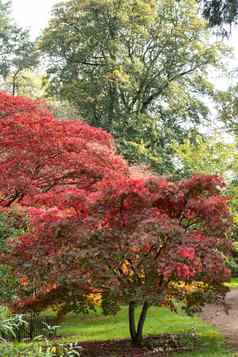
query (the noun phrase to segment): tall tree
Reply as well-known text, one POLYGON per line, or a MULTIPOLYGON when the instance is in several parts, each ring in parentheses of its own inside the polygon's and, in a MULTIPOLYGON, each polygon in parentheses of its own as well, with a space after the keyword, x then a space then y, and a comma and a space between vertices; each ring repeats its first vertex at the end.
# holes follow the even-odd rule
POLYGON ((29 31, 23 29, 16 25, 11 18, 10 13, 10 3, 0 1, 0 14, 1 18, 0 23, 0 64, 1 88, 9 90, 14 96, 18 91, 22 72, 28 69, 34 69, 38 63, 38 56, 34 42, 30 38, 29 31))
POLYGON ((6 2, 2 0, 0 2, 0 29, 1 37, 2 37, 7 26, 9 21, 9 2, 6 2))
MULTIPOLYGON (((7 49, 8 51, 7 45, 9 33, 10 21, 9 9, 9 5, 8 1, 7 3, 1 0, 0 1, 0 56, 6 56, 7 54, 7 49)), ((3 64, 1 60, 0 64, 0 68, 1 74, 4 69, 4 62, 3 64)))
POLYGON ((151 163, 159 170, 166 172, 172 168, 170 144, 172 138, 181 139, 193 127, 207 117, 209 111, 201 96, 212 94, 212 86, 205 76, 209 67, 217 64, 221 45, 212 44, 208 37, 205 21, 197 15, 198 7, 195 0, 183 0, 178 2, 174 0, 158 1, 95 0, 71 1, 60 2, 55 8, 49 26, 45 31, 40 44, 42 50, 49 58, 48 64, 49 92, 61 98, 67 99, 77 107, 82 115, 90 124, 109 130, 115 137, 122 151, 130 161, 141 160, 151 163))
POLYGON ((236 23, 238 18, 238 0, 199 0, 202 5, 203 9, 203 13, 206 19, 208 19, 210 25, 213 26, 218 26, 231 25, 232 23, 236 23))

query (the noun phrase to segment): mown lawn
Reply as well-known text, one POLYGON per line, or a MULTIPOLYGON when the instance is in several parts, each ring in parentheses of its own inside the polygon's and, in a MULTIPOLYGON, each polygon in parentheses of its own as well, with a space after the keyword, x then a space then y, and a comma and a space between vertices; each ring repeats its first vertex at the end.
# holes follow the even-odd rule
MULTIPOLYGON (((231 353, 226 345, 225 345, 223 337, 219 334, 215 328, 207 324, 196 317, 191 318, 182 313, 177 314, 173 313, 166 309, 151 308, 149 311, 148 317, 145 324, 144 335, 157 335, 161 333, 182 333, 193 329, 200 335, 200 342, 198 350, 194 352, 175 354, 181 357, 235 357, 235 354, 231 353)), ((127 310, 124 306, 121 311, 115 316, 103 316, 98 309, 98 311, 85 316, 72 314, 67 316, 66 320, 61 326, 58 333, 62 336, 62 340, 75 341, 81 342, 85 341, 108 340, 129 338, 127 315, 127 310)))
POLYGON ((228 285, 231 289, 234 288, 238 288, 238 277, 234 277, 236 278, 231 278, 231 280, 228 284, 227 282, 227 287, 228 285))

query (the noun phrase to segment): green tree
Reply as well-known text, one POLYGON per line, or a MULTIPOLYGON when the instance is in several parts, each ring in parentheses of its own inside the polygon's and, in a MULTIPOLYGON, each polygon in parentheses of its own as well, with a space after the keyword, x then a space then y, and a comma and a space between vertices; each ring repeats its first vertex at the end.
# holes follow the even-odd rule
POLYGON ((0 1, 0 28, 1 40, 4 34, 4 29, 5 31, 7 24, 8 26, 9 14, 9 2, 7 2, 7 3, 1 0, 0 1))
POLYGON ((9 28, 10 24, 9 11, 9 3, 4 2, 0 0, 0 59, 1 57, 0 66, 0 74, 4 73, 5 65, 3 61, 2 62, 2 58, 6 56, 8 52, 8 44, 9 28))
POLYGON ((10 73, 4 80, 4 85, 3 83, 2 88, 9 92, 12 92, 13 83, 15 79, 15 86, 17 93, 17 95, 21 96, 25 96, 36 99, 44 97, 45 93, 43 86, 43 74, 33 70, 25 69, 18 73, 17 78, 15 78, 14 77, 14 73, 10 73))
POLYGON ((207 78, 209 66, 217 65, 222 46, 216 43, 211 44, 206 27, 206 23, 198 14, 198 7, 195 0, 167 0, 163 1, 149 0, 128 1, 124 0, 73 0, 62 2, 55 6, 52 19, 40 42, 40 48, 49 57, 48 65, 49 93, 67 100, 79 109, 81 115, 92 125, 106 129, 113 133, 121 150, 129 161, 143 161, 150 164, 162 172, 171 172, 173 165, 171 158, 171 143, 173 139, 180 141, 204 119, 208 117, 209 109, 202 99, 203 95, 212 95, 213 89, 207 78))
POLYGON ((224 143, 224 138, 216 134, 207 138, 199 136, 190 140, 186 139, 182 144, 174 144, 173 148, 176 154, 178 170, 181 176, 190 176, 195 174, 212 175, 218 175, 224 178, 226 182, 226 194, 230 199, 230 206, 232 213, 234 223, 233 232, 233 236, 236 241, 238 238, 238 180, 238 159, 237 142, 234 137, 234 143, 224 143))
POLYGON ((201 5, 202 3, 203 9, 203 13, 205 17, 209 20, 209 24, 212 26, 221 26, 229 24, 229 25, 237 22, 238 14, 238 1, 236 0, 200 0, 201 5))
POLYGON ((199 135, 195 137, 186 140, 181 144, 174 143, 173 148, 178 159, 177 164, 182 176, 189 176, 193 174, 216 175, 224 177, 229 184, 233 179, 238 171, 238 154, 235 143, 224 143, 224 138, 217 134, 207 137, 199 135))
MULTIPOLYGON (((27 224, 26 220, 21 212, 16 209, 12 210, 14 211, 9 212, 5 212, 0 214, 0 254, 5 254, 9 251, 6 246, 6 240, 10 237, 15 238, 20 235, 24 233, 27 229, 27 224)), ((1 282, 0 289, 0 298, 1 302, 5 302, 7 303, 16 298, 16 289, 18 282, 15 276, 9 268, 0 264, 0 278, 1 282)))
POLYGON ((1 16, 0 25, 0 66, 1 88, 10 91, 14 95, 18 93, 23 71, 30 69, 34 69, 38 63, 38 54, 36 50, 35 44, 30 38, 29 31, 23 29, 16 25, 11 18, 10 13, 10 6, 9 2, 4 2, 0 0, 0 18, 1 16))

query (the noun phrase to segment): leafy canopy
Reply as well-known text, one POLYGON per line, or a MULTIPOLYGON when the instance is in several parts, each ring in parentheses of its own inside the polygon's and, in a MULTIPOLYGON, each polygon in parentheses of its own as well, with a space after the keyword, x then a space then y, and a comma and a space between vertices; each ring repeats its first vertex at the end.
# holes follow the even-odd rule
POLYGON ((203 9, 203 13, 205 17, 209 20, 209 24, 212 26, 219 26, 230 25, 237 22, 238 8, 238 1, 236 0, 200 0, 201 5, 202 3, 203 9))
POLYGON ((5 1, 0 0, 0 68, 1 88, 10 91, 13 95, 16 94, 19 89, 19 82, 25 69, 33 69, 38 63, 38 54, 34 42, 30 38, 29 31, 19 27, 15 24, 10 15, 10 3, 5 1))
MULTIPOLYGON (((134 340, 138 337, 133 324, 133 305, 143 303, 145 312, 149 305, 165 305, 175 309, 174 300, 180 300, 188 312, 196 311, 208 299, 219 294, 223 295, 226 290, 223 284, 229 277, 229 271, 226 267, 226 258, 231 249, 231 243, 227 236, 230 230, 231 222, 226 198, 221 195, 222 180, 215 176, 197 176, 174 183, 163 177, 157 176, 136 167, 131 167, 116 153, 111 135, 100 129, 94 128, 78 120, 58 121, 45 109, 43 103, 37 102, 20 97, 13 97, 0 93, 0 178, 1 205, 3 210, 20 205, 29 216, 29 224, 26 232, 17 237, 6 239, 7 253, 0 254, 0 263, 11 269, 19 283, 15 300, 10 303, 11 310, 20 311, 39 311, 49 306, 70 310, 77 309, 84 311, 91 307, 88 296, 92 294, 101 294, 104 311, 115 313, 121 303, 130 305, 131 336, 134 340)), ((143 323, 137 328, 142 331, 143 323)))
POLYGON ((48 90, 50 94, 68 101, 78 108, 83 118, 96 127, 101 127, 112 133, 121 151, 130 162, 144 162, 153 166, 159 172, 171 172, 173 168, 171 143, 173 139, 179 142, 194 128, 208 117, 209 109, 202 99, 204 95, 212 96, 213 88, 207 77, 207 73, 210 68, 218 65, 222 46, 217 43, 211 43, 206 23, 198 14, 197 2, 192 0, 138 1, 116 0, 62 1, 55 6, 52 18, 41 39, 39 45, 48 58, 48 90))

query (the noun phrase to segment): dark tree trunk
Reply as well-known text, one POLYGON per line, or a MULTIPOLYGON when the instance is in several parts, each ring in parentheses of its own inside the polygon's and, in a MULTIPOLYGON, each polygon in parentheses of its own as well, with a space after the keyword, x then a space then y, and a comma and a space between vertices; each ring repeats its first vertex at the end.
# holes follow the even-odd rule
POLYGON ((58 310, 56 318, 56 322, 58 323, 62 323, 66 315, 66 314, 71 310, 66 308, 68 307, 64 307, 62 308, 59 310, 58 310))
POLYGON ((16 92, 16 85, 15 81, 13 81, 12 90, 12 95, 15 96, 16 92))
POLYGON ((149 306, 147 302, 144 302, 137 325, 136 327, 135 318, 135 306, 136 306, 134 302, 130 302, 129 305, 129 324, 130 334, 133 344, 137 345, 141 345, 143 338, 143 330, 144 324, 149 306))
POLYGON ((136 342, 139 346, 140 345, 143 339, 143 329, 145 320, 147 315, 148 307, 149 307, 147 302, 144 302, 143 306, 138 323, 137 329, 136 342))
POLYGON ((135 304, 134 302, 130 302, 129 305, 129 323, 130 335, 133 342, 134 342, 136 338, 136 334, 135 319, 135 304))

